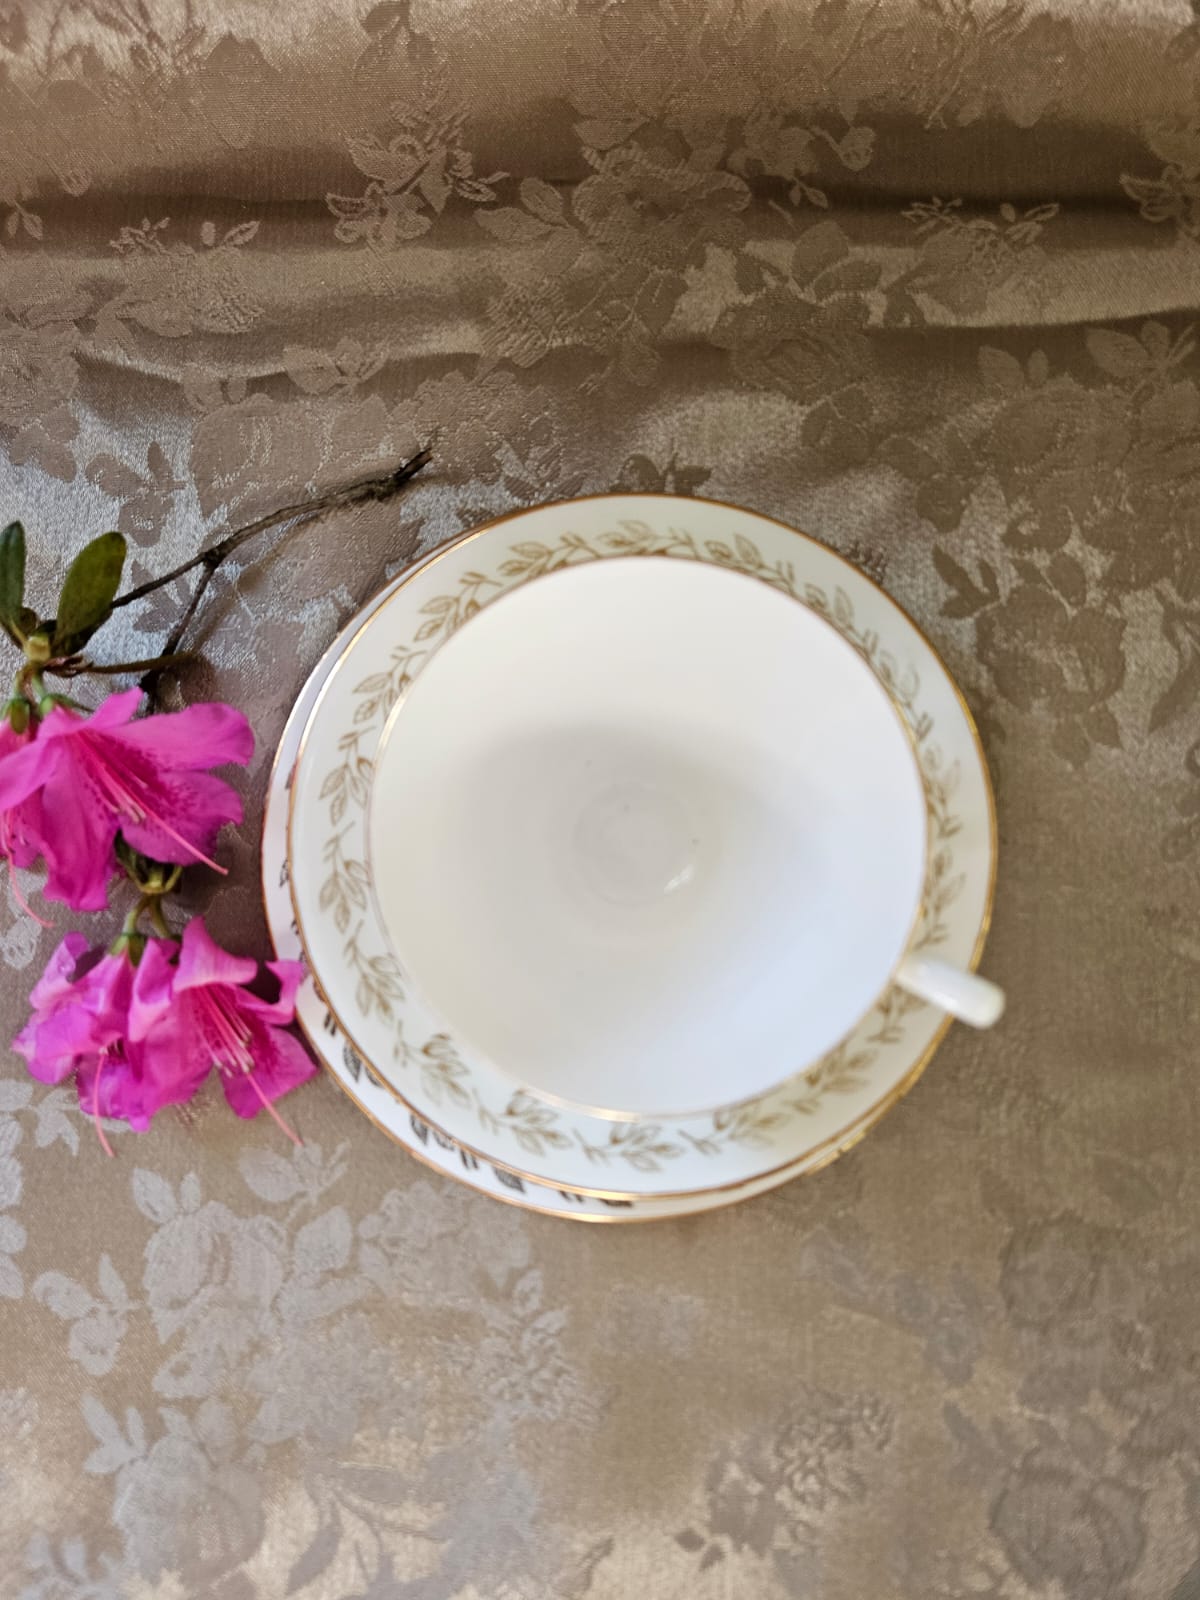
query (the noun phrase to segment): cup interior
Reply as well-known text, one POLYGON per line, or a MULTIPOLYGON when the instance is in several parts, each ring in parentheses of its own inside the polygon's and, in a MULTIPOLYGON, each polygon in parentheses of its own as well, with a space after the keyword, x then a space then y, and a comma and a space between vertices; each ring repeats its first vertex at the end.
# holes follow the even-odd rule
POLYGON ((860 654, 819 614, 761 581, 705 564, 655 557, 594 562, 537 579, 488 605, 438 650, 394 710, 376 761, 368 824, 371 883, 385 928, 408 979, 452 1032, 526 1090, 613 1116, 686 1115, 752 1098, 814 1062, 845 1037, 885 989, 908 944, 919 909, 928 836, 925 796, 911 741, 896 705, 860 654))

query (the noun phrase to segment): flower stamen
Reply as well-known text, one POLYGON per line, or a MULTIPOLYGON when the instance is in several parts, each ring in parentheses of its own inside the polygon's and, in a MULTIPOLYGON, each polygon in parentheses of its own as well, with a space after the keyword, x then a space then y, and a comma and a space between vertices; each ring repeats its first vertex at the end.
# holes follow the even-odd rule
POLYGON ((131 785, 119 776, 89 740, 85 733, 79 736, 79 743, 86 756, 94 776, 107 798, 119 812, 138 825, 149 823, 163 831, 166 835, 185 849, 194 859, 203 863, 222 875, 227 875, 228 869, 213 860, 179 832, 147 801, 144 790, 140 798, 131 785))
POLYGON ((289 1127, 266 1096, 254 1075, 250 1073, 248 1080, 252 1088, 260 1100, 264 1108, 286 1136, 299 1148, 303 1148, 303 1142, 297 1134, 289 1127))
POLYGON ((101 1120, 100 1103, 100 1086, 102 1073, 108 1058, 110 1047, 106 1047, 99 1055, 94 1090, 92 1113, 95 1128, 100 1144, 108 1157, 113 1158, 114 1152, 110 1145, 104 1132, 101 1120))
POLYGON ((220 999, 206 989, 201 989, 197 996, 216 1035, 217 1047, 213 1052, 220 1070, 230 1071, 236 1068, 249 1074, 255 1064, 249 1046, 251 1035, 248 1029, 239 1026, 221 1003, 220 999), (230 1059, 223 1060, 220 1053, 223 1046, 230 1059))
POLYGON ((228 1073, 239 1072, 243 1074, 264 1108, 283 1133, 299 1148, 304 1143, 282 1118, 264 1092, 255 1075, 255 1062, 250 1046, 252 1035, 249 1029, 235 1020, 219 997, 208 989, 198 989, 195 996, 213 1030, 213 1056, 218 1070, 228 1073))

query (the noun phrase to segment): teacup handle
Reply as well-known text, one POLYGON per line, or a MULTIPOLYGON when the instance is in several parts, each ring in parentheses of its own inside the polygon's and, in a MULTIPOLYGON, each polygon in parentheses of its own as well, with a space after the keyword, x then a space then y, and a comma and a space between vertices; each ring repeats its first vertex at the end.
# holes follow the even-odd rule
POLYGON ((895 981, 908 992, 938 1007, 949 1014, 977 1028, 989 1028, 999 1020, 1005 1008, 1005 993, 990 980, 937 959, 918 954, 909 954, 897 971, 895 981))

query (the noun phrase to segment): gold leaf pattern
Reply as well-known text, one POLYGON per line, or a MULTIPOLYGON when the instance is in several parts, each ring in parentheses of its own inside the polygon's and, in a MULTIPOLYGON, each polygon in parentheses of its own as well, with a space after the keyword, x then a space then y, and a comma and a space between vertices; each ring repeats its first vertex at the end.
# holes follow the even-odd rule
MULTIPOLYGON (((920 706, 920 679, 910 664, 899 662, 874 630, 858 625, 850 596, 838 586, 830 592, 810 582, 798 585, 793 565, 785 559, 768 560, 747 533, 735 532, 727 539, 701 539, 686 528, 624 517, 615 527, 588 537, 567 530, 550 541, 521 538, 487 547, 494 577, 485 570, 466 570, 454 590, 422 601, 412 643, 392 646, 390 672, 369 674, 353 686, 355 732, 340 737, 343 759, 323 776, 317 795, 328 802, 331 832, 322 851, 331 868, 316 909, 345 935, 355 908, 366 906, 367 867, 361 860, 345 857, 343 820, 351 800, 357 808, 359 833, 368 793, 364 784, 352 790, 350 757, 370 769, 361 744, 369 729, 377 736, 394 697, 390 687, 418 672, 432 647, 420 648, 434 633, 445 637, 467 620, 472 606, 564 567, 612 557, 648 556, 705 561, 747 574, 801 601, 832 622, 877 674, 908 724, 922 769, 930 815, 931 849, 916 948, 931 949, 945 940, 945 915, 965 882, 954 864, 954 839, 961 825, 952 808, 957 770, 944 771, 930 716, 920 706)), ((415 1068, 431 1105, 470 1109, 481 1139, 499 1139, 499 1150, 512 1159, 566 1148, 573 1138, 592 1164, 622 1165, 639 1174, 658 1173, 683 1156, 715 1157, 730 1143, 770 1145, 787 1134, 795 1118, 812 1115, 825 1096, 861 1090, 880 1046, 898 1041, 904 1018, 919 1003, 889 993, 880 1003, 880 1018, 865 1047, 851 1053, 844 1043, 803 1077, 799 1094, 775 1093, 752 1112, 714 1113, 708 1130, 673 1135, 655 1126, 617 1125, 599 1142, 568 1114, 522 1092, 498 1109, 479 1077, 441 1032, 416 1052, 405 1042, 393 1054, 406 1072, 415 1068)), ((354 975, 358 1015, 395 1017, 398 1038, 404 1038, 402 979, 388 956, 375 957, 394 973, 395 992, 382 992, 360 948, 361 923, 342 948, 346 971, 354 975)))

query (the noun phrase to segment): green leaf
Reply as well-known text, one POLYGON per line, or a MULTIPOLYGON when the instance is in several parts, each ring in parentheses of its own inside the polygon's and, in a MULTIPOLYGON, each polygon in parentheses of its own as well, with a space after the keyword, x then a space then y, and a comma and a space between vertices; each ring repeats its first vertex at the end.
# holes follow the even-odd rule
POLYGON ((126 552, 126 541, 119 532, 108 532, 91 541, 74 560, 67 573, 60 596, 53 643, 57 654, 71 654, 79 650, 108 617, 120 583, 126 552))
POLYGON ((0 533, 0 624, 14 637, 21 631, 26 559, 25 533, 21 523, 15 520, 0 533))

